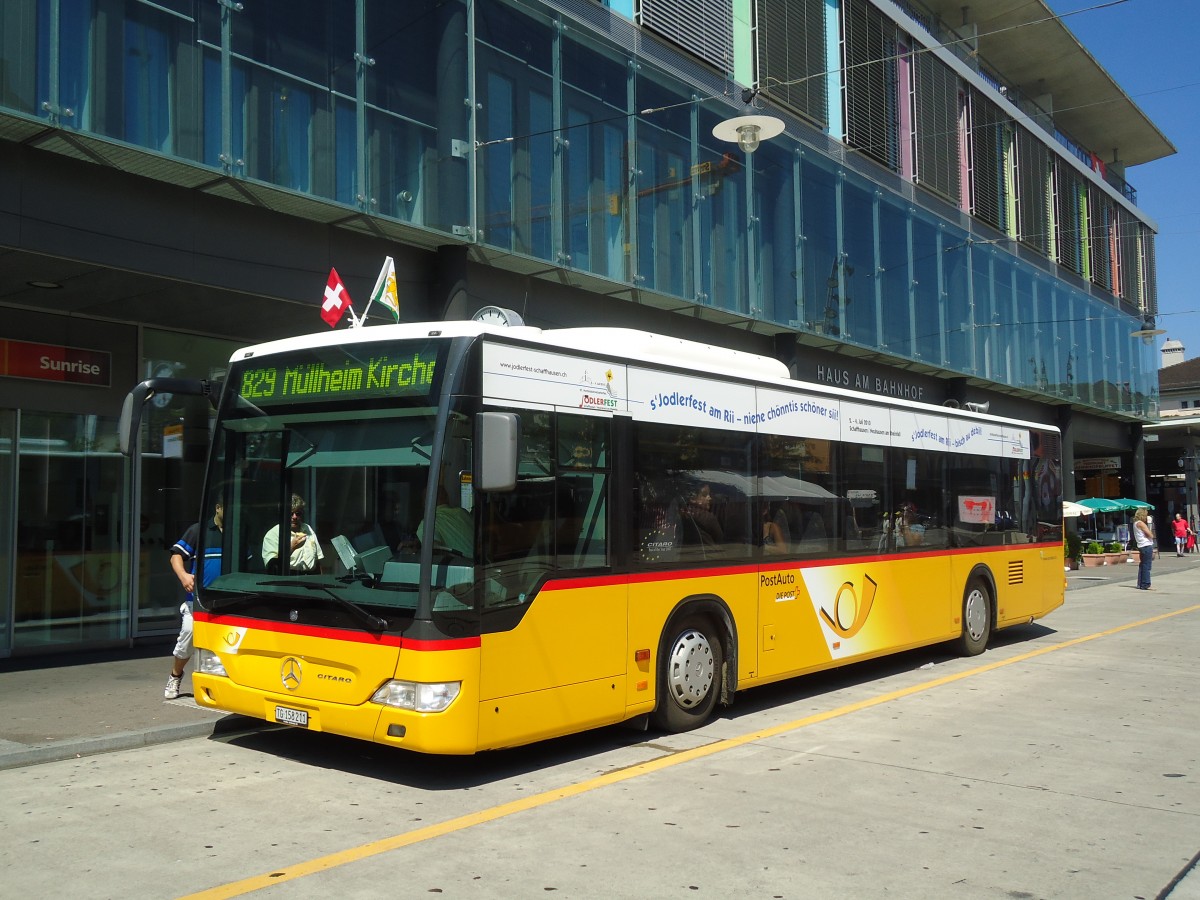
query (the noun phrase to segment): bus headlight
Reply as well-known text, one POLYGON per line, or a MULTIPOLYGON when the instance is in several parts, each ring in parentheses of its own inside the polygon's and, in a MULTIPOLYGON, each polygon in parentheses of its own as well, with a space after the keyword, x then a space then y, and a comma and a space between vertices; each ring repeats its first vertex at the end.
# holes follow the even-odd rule
POLYGON ((197 671, 202 674, 228 677, 224 666, 218 655, 209 650, 201 648, 199 652, 197 664, 197 671))
POLYGON ((370 699, 375 702, 398 708, 422 712, 443 712, 453 701, 459 693, 461 682, 419 683, 406 681, 392 680, 380 687, 370 699))

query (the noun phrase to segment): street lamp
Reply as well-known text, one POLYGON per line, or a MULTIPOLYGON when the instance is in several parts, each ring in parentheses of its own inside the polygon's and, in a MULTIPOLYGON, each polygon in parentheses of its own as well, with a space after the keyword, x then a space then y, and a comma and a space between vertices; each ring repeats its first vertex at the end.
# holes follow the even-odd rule
POLYGON ((713 128, 713 136, 720 140, 735 143, 747 154, 752 153, 759 147, 761 141, 776 137, 783 132, 785 125, 783 121, 772 116, 754 114, 736 117, 722 121, 713 128))
POLYGON ((1156 327, 1154 319, 1151 315, 1147 314, 1143 316, 1141 327, 1131 333, 1130 337, 1140 337, 1145 345, 1150 345, 1155 337, 1166 333, 1164 329, 1156 327))

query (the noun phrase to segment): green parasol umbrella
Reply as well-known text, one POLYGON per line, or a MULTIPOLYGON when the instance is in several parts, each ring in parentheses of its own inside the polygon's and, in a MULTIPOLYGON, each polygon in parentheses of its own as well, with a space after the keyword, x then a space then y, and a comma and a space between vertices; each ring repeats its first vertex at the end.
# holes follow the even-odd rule
POLYGON ((1142 500, 1122 498, 1114 502, 1123 504, 1125 509, 1130 510, 1135 510, 1141 508, 1149 510, 1155 509, 1154 505, 1142 500))
POLYGON ((1125 511, 1129 508, 1121 501, 1104 498, 1087 498, 1076 501, 1077 503, 1099 513, 1108 513, 1125 511))

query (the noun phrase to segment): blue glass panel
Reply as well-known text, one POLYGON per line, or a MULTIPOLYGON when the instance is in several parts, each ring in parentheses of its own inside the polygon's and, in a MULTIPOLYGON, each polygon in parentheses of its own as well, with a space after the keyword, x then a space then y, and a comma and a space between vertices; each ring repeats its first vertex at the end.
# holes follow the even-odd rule
POLYGON ((178 113, 170 82, 179 38, 176 34, 179 21, 176 17, 151 13, 144 7, 133 7, 124 23, 124 71, 110 66, 105 75, 110 82, 123 74, 123 136, 126 141, 167 153, 173 152, 171 116, 178 113))
POLYGON ((382 214, 406 221, 424 224, 427 219, 427 212, 433 201, 428 180, 437 173, 430 164, 436 147, 436 132, 431 128, 368 107, 367 120, 371 195, 375 202, 373 209, 382 214))
POLYGON ((253 0, 231 16, 233 52, 261 66, 309 83, 328 87, 333 83, 332 70, 346 68, 354 72, 354 40, 355 0, 253 0))
POLYGON ((1066 373, 1066 361, 1069 348, 1069 304, 1067 300, 1067 291, 1062 284, 1051 281, 1042 287, 1049 294, 1042 304, 1043 312, 1048 321, 1043 324, 1038 339, 1042 355, 1046 362, 1047 377, 1046 392, 1055 396, 1066 396, 1068 392, 1066 373))
MULTIPOLYGON (((235 66, 232 93, 234 108, 234 156, 245 163, 241 171, 248 177, 304 192, 319 193, 313 177, 313 159, 316 152, 315 115, 318 103, 330 103, 328 92, 318 92, 304 84, 284 77, 265 69, 240 64, 235 66), (244 139, 238 150, 241 133, 244 139)), ((326 115, 322 120, 331 126, 330 117, 326 115)))
POLYGON ((935 365, 943 365, 942 353, 943 337, 946 324, 943 318, 945 312, 940 282, 941 246, 939 228, 929 220, 919 215, 914 215, 912 224, 913 238, 913 300, 915 313, 917 338, 915 346, 916 358, 935 365))
MULTIPOLYGON (((513 183, 509 175, 513 169, 514 143, 504 142, 483 147, 479 152, 482 238, 487 244, 508 249, 513 249, 512 192, 513 183)), ((499 140, 515 133, 512 81, 496 72, 489 71, 484 81, 484 110, 482 120, 482 141, 499 140)))
POLYGON ((988 244, 972 244, 969 249, 973 297, 974 301, 974 319, 972 333, 972 361, 967 373, 994 380, 994 364, 997 345, 999 340, 992 279, 992 258, 995 250, 988 244))
POLYGON ((799 305, 800 294, 797 207, 797 158, 793 151, 778 141, 762 145, 750 158, 754 169, 754 214, 757 220, 754 236, 754 252, 758 253, 757 264, 758 284, 752 286, 751 304, 760 310, 763 318, 778 324, 799 327, 804 317, 802 309, 799 305))
POLYGON ((550 260, 556 253, 552 188, 556 161, 552 95, 551 62, 554 35, 544 22, 518 14, 513 8, 498 3, 482 2, 476 7, 476 68, 482 114, 479 139, 484 145, 478 155, 481 208, 482 241, 505 249, 550 260))
POLYGON ((668 107, 647 117, 640 117, 637 126, 637 159, 635 167, 639 173, 636 180, 638 228, 638 278, 644 287, 690 299, 696 294, 692 284, 692 198, 690 127, 690 107, 684 96, 645 78, 639 80, 637 106, 642 109, 668 107))
MULTIPOLYGON (((445 91, 453 105, 455 118, 465 123, 463 99, 466 95, 466 5, 460 0, 406 0, 402 4, 391 0, 365 0, 365 54, 375 62, 365 70, 366 100, 370 104, 424 121, 434 121, 439 96, 445 91)), ((353 65, 336 65, 334 69, 334 88, 347 94, 354 94, 353 65)), ((353 16, 351 12, 345 22, 350 29, 348 50, 353 53, 353 16)))
POLYGON ((801 277, 802 326, 811 331, 835 336, 840 333, 841 296, 838 266, 837 210, 836 175, 831 164, 815 153, 805 153, 801 166, 801 250, 802 266, 801 277))
MULTIPOLYGON (((365 53, 375 62, 364 68, 364 93, 367 106, 366 119, 367 184, 358 190, 373 199, 373 210, 398 219, 445 229, 468 222, 468 162, 453 153, 453 140, 468 140, 467 76, 466 9, 463 2, 367 0, 365 7, 365 53)), ((354 96, 354 66, 338 66, 333 67, 334 89, 348 96, 354 96)), ((509 129, 499 137, 516 134, 509 129)))
POLYGON ((83 130, 93 129, 91 99, 94 86, 89 76, 92 63, 89 37, 94 9, 91 0, 60 0, 58 96, 51 99, 46 92, 43 96, 65 111, 60 121, 63 126, 83 130), (73 112, 69 117, 65 113, 66 108, 73 112))
POLYGON ((712 137, 712 128, 727 116, 701 109, 698 131, 701 138, 693 186, 696 192, 698 213, 697 223, 701 240, 697 272, 701 302, 735 312, 748 312, 749 307, 746 294, 748 284, 745 187, 744 152, 712 137))
POLYGON ((941 263, 944 292, 943 302, 945 322, 944 365, 948 368, 965 373, 970 373, 973 363, 972 345, 973 341, 974 323, 971 291, 972 287, 969 246, 966 234, 954 228, 942 228, 941 233, 942 245, 939 257, 941 263))
POLYGON ((533 69, 546 73, 552 70, 553 34, 545 22, 520 13, 516 8, 500 0, 476 0, 474 12, 475 40, 496 49, 506 56, 523 62, 533 69))
MULTIPOLYGON (((913 303, 911 295, 909 213, 895 204, 884 201, 879 206, 879 236, 880 256, 878 278, 880 283, 882 324, 881 347, 889 353, 910 358, 913 353, 913 303)), ((929 320, 919 319, 917 327, 922 333, 929 328, 929 320)))
POLYGON ((1073 361, 1074 375, 1077 386, 1077 395, 1082 402, 1090 404, 1095 403, 1095 382, 1098 371, 1098 360, 1102 357, 1101 344, 1095 323, 1091 319, 1091 303, 1085 295, 1073 292, 1072 299, 1073 314, 1072 319, 1075 324, 1072 348, 1074 353, 1073 361))
POLYGON ((222 150, 221 81, 220 54, 215 50, 205 47, 202 58, 202 75, 203 95, 201 107, 202 123, 202 144, 201 161, 214 167, 221 165, 220 157, 222 150))
POLYGON ((525 252, 542 259, 551 260, 554 255, 552 187, 552 174, 554 166, 553 106, 549 93, 531 90, 528 98, 529 108, 528 170, 520 176, 529 189, 529 243, 525 252))
MULTIPOLYGON (((357 119, 355 105, 353 101, 335 97, 335 176, 334 199, 345 204, 354 204, 360 189, 357 183, 357 119)), ((380 212, 387 214, 396 214, 381 207, 380 212)))
POLYGON ((870 185, 860 184, 856 178, 848 176, 842 182, 843 232, 843 251, 841 274, 845 292, 841 299, 844 327, 843 338, 864 346, 876 347, 880 340, 877 315, 876 274, 874 191, 870 185))
POLYGON ((46 0, 5 0, 0 5, 0 107, 15 110, 22 113, 46 117, 50 114, 42 108, 42 101, 50 101, 49 84, 49 55, 50 49, 49 18, 46 0))
POLYGON ((564 216, 566 227, 564 251, 570 266, 619 280, 627 279, 625 255, 627 208, 625 188, 629 163, 626 147, 627 119, 625 113, 627 86, 627 61, 612 58, 587 45, 568 40, 563 43, 562 63, 565 125, 563 149, 564 175, 564 216))
POLYGON ((990 378, 1005 384, 1015 385, 1019 383, 1019 360, 1022 354, 1018 331, 1012 326, 1017 322, 1013 289, 1013 260, 1004 253, 997 250, 992 257, 991 283, 993 294, 993 310, 996 338, 992 345, 995 350, 990 378))
POLYGON ((1035 389, 1041 382, 1042 363, 1037 354, 1038 349, 1035 339, 1039 319, 1035 302, 1032 272, 1024 266, 1017 263, 1014 268, 1015 301, 1015 314, 1012 320, 1015 324, 1011 332, 1016 336, 1020 351, 1017 361, 1015 384, 1026 388, 1035 389))

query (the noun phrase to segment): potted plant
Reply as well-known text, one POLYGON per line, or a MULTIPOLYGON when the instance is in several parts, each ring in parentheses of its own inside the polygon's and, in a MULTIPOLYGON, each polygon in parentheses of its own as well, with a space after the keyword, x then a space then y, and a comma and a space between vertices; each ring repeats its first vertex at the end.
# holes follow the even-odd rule
POLYGON ((1084 567, 1092 567, 1105 565, 1107 561, 1103 545, 1094 540, 1089 542, 1083 547, 1082 560, 1084 567))
POLYGON ((1113 565, 1124 563, 1128 557, 1128 554, 1121 543, 1116 540, 1107 544, 1105 548, 1105 552, 1108 564, 1113 565))
POLYGON ((1077 533, 1069 530, 1064 531, 1064 565, 1067 570, 1077 570, 1081 563, 1081 558, 1083 550, 1082 541, 1077 533))

